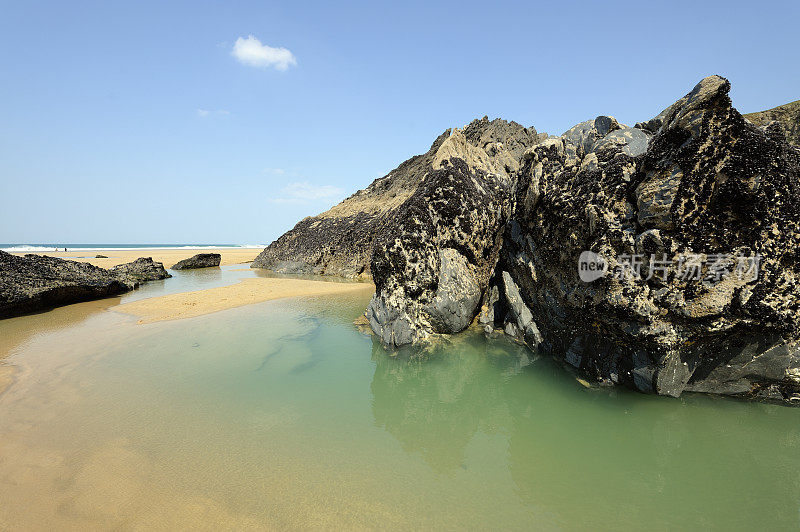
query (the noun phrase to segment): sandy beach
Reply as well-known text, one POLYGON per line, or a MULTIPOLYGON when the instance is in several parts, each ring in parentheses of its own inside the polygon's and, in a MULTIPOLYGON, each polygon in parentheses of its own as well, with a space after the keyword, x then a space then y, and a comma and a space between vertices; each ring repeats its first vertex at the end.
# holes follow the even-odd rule
POLYGON ((223 310, 281 298, 318 296, 349 293, 363 291, 374 291, 374 285, 370 283, 344 283, 285 278, 257 278, 244 280, 232 285, 191 292, 184 292, 140 300, 112 307, 114 311, 134 315, 140 318, 138 323, 149 323, 159 321, 189 318, 223 310))
MULTIPOLYGON (((375 290, 372 283, 346 283, 304 279, 260 277, 253 279, 245 279, 227 286, 163 295, 119 305, 104 303, 98 303, 104 308, 139 317, 139 323, 145 323, 194 317, 223 310, 281 298, 318 296, 375 290)), ((45 252, 37 252, 37 254, 90 263, 105 268, 132 261, 140 257, 151 257, 169 269, 174 263, 199 253, 221 253, 221 266, 242 264, 242 270, 248 270, 247 265, 260 253, 261 249, 222 249, 169 249, 45 252), (98 253, 107 258, 95 258, 98 253)), ((84 304, 68 306, 78 309, 84 304)), ((71 313, 66 310, 55 312, 51 313, 71 313)), ((0 349, 1 353, 10 349, 0 349)), ((22 256, 26 253, 15 253, 22 256)))
MULTIPOLYGON (((152 257, 154 261, 162 262, 165 268, 170 268, 179 261, 200 253, 221 253, 221 265, 250 263, 263 250, 259 249, 235 248, 222 248, 220 249, 154 249, 136 250, 72 251, 66 252, 62 251, 36 252, 35 254, 49 256, 82 262, 87 262, 100 267, 107 268, 133 261, 141 257, 152 257), (104 255, 108 258, 95 258, 96 255, 104 255)), ((24 255, 27 253, 12 253, 16 255, 24 255)))

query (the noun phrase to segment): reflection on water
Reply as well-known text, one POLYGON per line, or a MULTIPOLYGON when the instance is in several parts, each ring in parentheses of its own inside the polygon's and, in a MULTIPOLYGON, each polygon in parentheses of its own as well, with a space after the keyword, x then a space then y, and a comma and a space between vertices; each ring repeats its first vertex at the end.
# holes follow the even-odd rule
POLYGON ((510 426, 509 404, 504 395, 509 378, 531 362, 528 353, 522 348, 504 340, 488 342, 481 336, 469 334, 457 338, 422 358, 394 358, 387 356, 379 341, 373 339, 372 359, 376 365, 371 385, 375 423, 384 428, 398 439, 406 451, 419 453, 435 472, 449 473, 459 468, 467 468, 465 461, 465 449, 478 431, 488 434, 495 434, 510 426))
MULTIPOLYGON (((613 389, 586 389, 548 358, 533 357, 514 343, 470 332, 419 357, 394 356, 352 326, 369 296, 351 296, 275 301, 187 320, 140 325, 112 312, 99 312, 31 336, 16 344, 8 362, 20 369, 15 383, 0 399, 0 501, 0 528, 250 528, 593 528, 796 528, 800 495, 800 409, 696 396, 673 400, 613 389)), ((0 337, 16 325, 0 321, 0 337)))
POLYGON ((313 274, 292 273, 292 274, 279 273, 268 269, 255 268, 252 271, 255 276, 269 278, 280 278, 301 279, 317 281, 343 283, 358 283, 371 282, 369 281, 342 277, 331 275, 324 275, 324 276, 313 274))
POLYGON ((254 277, 246 269, 242 269, 242 265, 228 265, 222 267, 181 270, 167 270, 173 276, 171 278, 143 283, 134 291, 122 295, 122 303, 125 303, 147 298, 176 293, 208 289, 233 284, 242 279, 254 277))

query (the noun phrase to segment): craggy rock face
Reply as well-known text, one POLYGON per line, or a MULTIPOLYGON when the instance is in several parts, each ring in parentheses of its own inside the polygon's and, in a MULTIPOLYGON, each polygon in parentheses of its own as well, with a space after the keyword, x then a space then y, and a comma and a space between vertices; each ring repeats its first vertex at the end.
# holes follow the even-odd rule
POLYGON ((490 335, 502 330, 535 350, 549 352, 594 381, 623 384, 644 392, 675 396, 691 391, 800 402, 800 300, 798 251, 800 244, 800 152, 786 140, 789 111, 782 109, 783 125, 767 120, 755 126, 731 106, 728 80, 711 75, 657 117, 631 128, 606 115, 577 125, 558 137, 541 136, 512 123, 482 120, 440 136, 427 154, 410 160, 390 174, 323 215, 305 220, 263 252, 263 265, 285 260, 311 267, 314 272, 366 270, 362 258, 372 249, 371 270, 377 289, 366 313, 373 330, 388 347, 424 343, 434 335, 459 332, 476 318, 490 335))
POLYGON ((134 288, 134 283, 104 269, 89 264, 49 257, 30 254, 23 257, 16 256, 0 251, 0 318, 7 318, 72 303, 107 297, 125 292, 134 288))
POLYGON ((770 123, 774 121, 778 122, 784 130, 788 142, 796 147, 800 147, 800 100, 768 110, 744 115, 748 120, 760 127, 769 127, 770 123))
POLYGON ((193 269, 211 267, 218 267, 221 262, 221 255, 213 253, 205 253, 201 254, 198 254, 190 258, 182 260, 172 266, 173 270, 193 269))
POLYGON ((506 177, 517 170, 521 154, 540 138, 535 129, 498 119, 490 121, 485 117, 469 124, 454 139, 451 130, 446 131, 435 140, 428 152, 411 158, 384 177, 376 180, 367 188, 359 191, 331 209, 317 216, 306 218, 271 244, 256 258, 250 267, 271 269, 283 273, 309 273, 350 277, 369 276, 372 252, 375 240, 405 202, 416 192, 432 168, 455 156, 464 158, 470 164, 487 166, 506 177))
POLYGON ((435 333, 456 333, 467 327, 473 320, 499 254, 502 232, 509 214, 511 179, 483 170, 489 163, 476 155, 471 166, 461 158, 442 160, 440 169, 432 170, 415 193, 395 214, 377 240, 373 253, 371 268, 377 291, 367 310, 367 316, 373 329, 387 345, 396 346, 417 342, 435 333))
POLYGON ((148 258, 139 258, 132 262, 113 267, 109 271, 128 281, 135 283, 164 279, 172 277, 164 268, 162 263, 153 261, 149 256, 148 258))
POLYGON ((686 390, 791 400, 800 392, 800 355, 798 349, 798 229, 800 153, 788 144, 779 129, 758 130, 731 107, 728 80, 714 76, 704 79, 694 90, 648 124, 654 134, 645 152, 583 135, 592 141, 574 144, 575 134, 548 140, 526 152, 516 183, 514 214, 509 222, 497 274, 493 279, 502 312, 486 312, 488 328, 501 325, 534 348, 549 351, 597 380, 628 385, 642 391, 676 396, 686 390), (582 281, 578 269, 579 257, 588 250, 604 258, 608 273, 593 282, 582 281), (759 272, 752 270, 760 257, 759 272))

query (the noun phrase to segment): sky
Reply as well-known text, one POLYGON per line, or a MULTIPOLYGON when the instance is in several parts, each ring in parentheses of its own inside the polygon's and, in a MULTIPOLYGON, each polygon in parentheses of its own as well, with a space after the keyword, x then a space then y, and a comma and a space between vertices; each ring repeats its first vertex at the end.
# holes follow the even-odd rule
POLYGON ((418 153, 425 152, 439 133, 485 115, 511 120, 556 135, 577 123, 607 113, 630 125, 656 115, 710 73, 729 78, 733 103, 741 112, 753 112, 800 99, 799 2, 469 2, 272 2, 220 1, 0 1, 0 243, 269 243, 304 217, 321 212, 418 153))

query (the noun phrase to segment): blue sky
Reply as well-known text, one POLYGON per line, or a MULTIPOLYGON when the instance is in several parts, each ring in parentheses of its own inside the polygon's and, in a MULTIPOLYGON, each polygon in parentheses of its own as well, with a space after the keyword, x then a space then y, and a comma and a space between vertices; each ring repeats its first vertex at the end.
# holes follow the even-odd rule
POLYGON ((626 123, 649 119, 707 75, 717 73, 731 79, 734 104, 745 113, 800 99, 798 8, 797 2, 532 2, 228 2, 9 2, 0 3, 0 243, 142 243, 268 243, 305 216, 320 212, 415 154, 425 152, 438 133, 484 115, 511 119, 554 135, 598 114, 611 114, 626 123))

